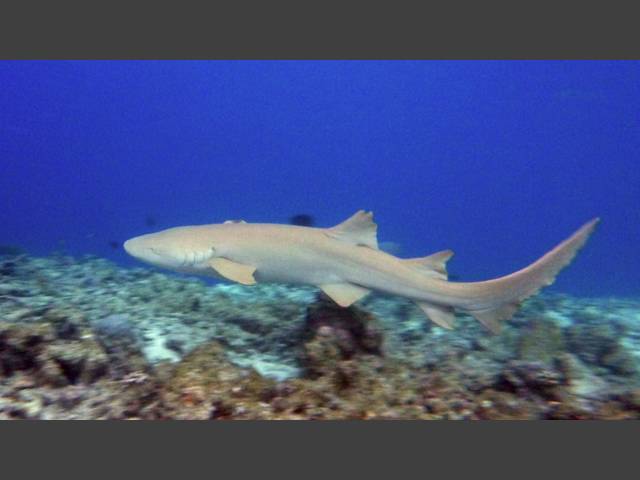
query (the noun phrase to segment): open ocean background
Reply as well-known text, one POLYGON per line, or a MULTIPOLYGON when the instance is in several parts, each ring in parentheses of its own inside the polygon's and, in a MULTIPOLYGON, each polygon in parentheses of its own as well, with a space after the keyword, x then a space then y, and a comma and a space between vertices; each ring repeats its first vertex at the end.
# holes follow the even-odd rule
POLYGON ((136 264, 116 244, 136 235, 179 225, 222 222, 227 219, 284 223, 294 214, 310 213, 321 227, 339 223, 360 208, 374 211, 381 241, 398 242, 403 257, 420 256, 449 247, 456 252, 449 269, 462 280, 482 280, 506 274, 529 264, 595 215, 603 219, 598 231, 572 265, 560 274, 553 290, 581 296, 638 296, 640 292, 640 62, 507 61, 427 62, 380 61, 84 62, 0 62, 0 245, 17 245, 38 256, 61 250, 75 255, 94 254, 127 265, 136 264))

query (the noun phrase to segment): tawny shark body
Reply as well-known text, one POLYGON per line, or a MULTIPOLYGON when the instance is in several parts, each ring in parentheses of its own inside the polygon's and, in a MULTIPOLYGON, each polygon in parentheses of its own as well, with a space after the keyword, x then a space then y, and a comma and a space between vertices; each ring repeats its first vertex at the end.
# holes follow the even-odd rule
POLYGON ((453 328, 456 311, 471 314, 493 332, 498 331, 502 321, 511 318, 523 300, 535 294, 542 288, 551 284, 560 270, 569 264, 594 230, 599 219, 593 219, 534 263, 512 274, 492 280, 476 282, 451 282, 447 280, 446 263, 454 253, 449 249, 425 257, 402 259, 378 250, 377 229, 372 213, 360 210, 347 220, 331 228, 320 228, 275 224, 255 224, 242 221, 229 221, 219 224, 178 227, 133 238, 124 243, 124 248, 129 254, 147 263, 179 272, 219 277, 246 285, 271 282, 312 285, 320 288, 339 305, 348 307, 372 291, 404 297, 415 301, 429 318, 443 328, 453 328))

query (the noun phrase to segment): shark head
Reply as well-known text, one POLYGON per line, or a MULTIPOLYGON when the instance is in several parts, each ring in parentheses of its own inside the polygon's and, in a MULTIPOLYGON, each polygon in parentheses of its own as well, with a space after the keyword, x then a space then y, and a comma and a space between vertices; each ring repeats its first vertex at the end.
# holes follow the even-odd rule
POLYGON ((199 241, 198 236, 189 235, 185 228, 179 227, 140 236, 128 240, 122 245, 128 254, 141 261, 155 266, 172 270, 181 271, 195 267, 211 258, 214 250, 207 242, 199 241))
POLYGON ((141 261, 156 266, 164 268, 173 269, 178 267, 183 263, 179 255, 175 250, 167 241, 157 234, 149 234, 138 236, 126 241, 123 246, 125 250, 128 254, 141 261))

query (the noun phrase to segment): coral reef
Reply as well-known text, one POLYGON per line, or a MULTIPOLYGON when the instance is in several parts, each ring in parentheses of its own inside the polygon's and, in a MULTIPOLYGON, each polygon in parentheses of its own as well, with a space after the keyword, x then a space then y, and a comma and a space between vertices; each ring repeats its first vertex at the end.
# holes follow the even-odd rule
POLYGON ((58 256, 37 259, 14 251, 0 258, 0 419, 595 419, 640 418, 640 299, 583 299, 547 294, 531 299, 499 335, 491 335, 470 317, 459 316, 457 329, 449 332, 427 322, 418 308, 406 300, 372 295, 348 309, 338 307, 316 289, 269 285, 251 287, 223 284, 210 285, 198 279, 166 275, 145 269, 124 269, 99 258, 58 256))

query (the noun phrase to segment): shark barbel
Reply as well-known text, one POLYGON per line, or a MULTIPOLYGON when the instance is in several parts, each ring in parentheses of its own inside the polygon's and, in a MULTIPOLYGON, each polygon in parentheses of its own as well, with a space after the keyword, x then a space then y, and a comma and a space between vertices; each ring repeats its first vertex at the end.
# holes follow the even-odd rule
POLYGON ((219 277, 246 285, 267 282, 313 285, 321 289, 339 305, 347 307, 374 291, 412 299, 434 323, 445 328, 453 328, 456 310, 470 314, 492 331, 498 332, 501 321, 511 318, 523 300, 535 294, 542 288, 551 284, 560 270, 569 264, 594 230, 599 220, 593 219, 534 263, 512 274, 488 281, 470 282, 447 282, 446 263, 454 253, 448 249, 422 258, 401 259, 378 249, 377 230, 372 213, 361 210, 345 221, 331 228, 318 228, 292 225, 247 223, 243 221, 229 221, 219 224, 178 227, 133 238, 124 243, 124 248, 129 254, 147 263, 179 272, 219 277))

